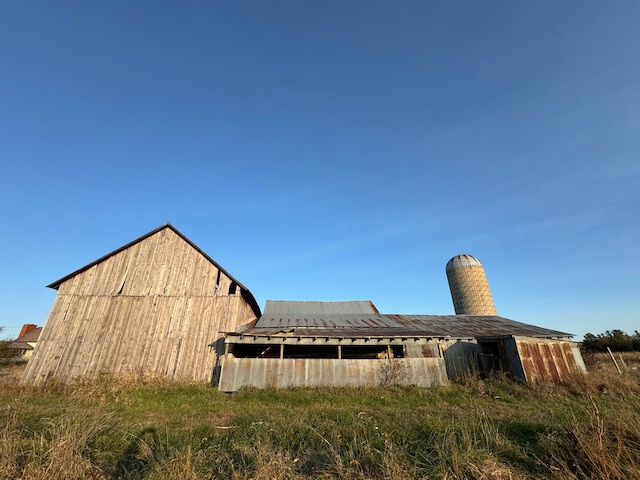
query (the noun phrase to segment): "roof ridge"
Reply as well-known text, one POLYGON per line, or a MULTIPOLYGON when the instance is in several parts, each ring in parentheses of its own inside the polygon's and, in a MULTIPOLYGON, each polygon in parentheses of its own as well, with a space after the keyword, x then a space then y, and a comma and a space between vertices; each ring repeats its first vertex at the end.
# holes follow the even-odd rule
POLYGON ((204 257, 212 264, 221 271, 240 287, 246 296, 246 299, 258 317, 260 316, 261 312, 257 302, 248 288, 239 281, 185 235, 169 222, 164 224, 112 251, 59 279, 46 286, 49 288, 56 289, 64 282, 121 252, 141 242, 167 228, 171 230, 204 257))

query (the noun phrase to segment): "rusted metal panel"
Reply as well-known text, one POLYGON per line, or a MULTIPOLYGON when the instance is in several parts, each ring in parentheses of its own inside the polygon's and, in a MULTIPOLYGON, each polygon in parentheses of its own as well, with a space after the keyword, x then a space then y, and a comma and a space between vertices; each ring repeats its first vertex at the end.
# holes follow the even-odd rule
POLYGON ((525 375, 526 381, 534 383, 540 381, 552 381, 557 382, 563 380, 573 373, 585 371, 580 357, 579 361, 575 356, 576 351, 572 348, 573 342, 549 341, 545 341, 537 339, 516 339, 517 344, 525 375))
POLYGON ((264 359, 234 358, 226 355, 222 360, 222 368, 219 386, 220 390, 226 392, 236 391, 244 387, 271 388, 313 387, 332 386, 370 387, 392 385, 415 385, 423 388, 448 384, 444 360, 440 358, 417 358, 358 360, 316 359, 264 359))

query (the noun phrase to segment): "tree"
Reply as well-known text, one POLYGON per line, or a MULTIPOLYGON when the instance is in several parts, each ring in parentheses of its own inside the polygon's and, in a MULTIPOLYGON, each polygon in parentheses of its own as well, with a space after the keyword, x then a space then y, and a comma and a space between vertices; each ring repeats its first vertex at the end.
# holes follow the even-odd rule
MULTIPOLYGON (((8 347, 12 340, 4 339, 0 339, 0 359, 14 357, 17 353, 15 349, 8 348, 8 347)), ((0 335, 4 331, 4 327, 0 325, 0 335)))
POLYGON ((600 351, 606 351, 607 347, 614 351, 640 351, 640 333, 636 330, 633 336, 627 335, 624 331, 617 329, 612 330, 608 330, 603 333, 595 335, 589 333, 585 334, 582 344, 583 350, 600 351))
POLYGON ((612 351, 629 351, 633 350, 632 337, 628 335, 624 332, 618 329, 606 332, 609 338, 609 345, 612 351))
POLYGON ((597 336, 590 333, 586 333, 582 342, 582 348, 586 350, 600 351, 604 350, 603 346, 601 345, 597 336))

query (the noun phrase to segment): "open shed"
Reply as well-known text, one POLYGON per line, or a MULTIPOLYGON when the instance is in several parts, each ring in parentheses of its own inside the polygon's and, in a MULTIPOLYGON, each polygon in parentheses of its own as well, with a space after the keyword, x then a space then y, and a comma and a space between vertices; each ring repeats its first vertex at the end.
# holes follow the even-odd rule
POLYGON ((268 301, 263 314, 254 326, 242 332, 227 332, 219 386, 221 391, 235 391, 245 387, 360 386, 377 386, 395 384, 429 387, 446 384, 449 380, 472 370, 486 374, 496 370, 503 370, 519 381, 558 380, 575 371, 584 371, 584 365, 576 344, 570 341, 571 334, 543 328, 496 316, 452 315, 414 315, 380 314, 371 301, 345 302, 294 302, 268 301))

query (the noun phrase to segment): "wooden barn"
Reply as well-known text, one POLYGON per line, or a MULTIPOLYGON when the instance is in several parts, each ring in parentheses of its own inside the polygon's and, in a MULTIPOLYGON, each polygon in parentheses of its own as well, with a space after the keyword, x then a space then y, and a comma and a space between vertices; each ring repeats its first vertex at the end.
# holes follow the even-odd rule
POLYGON ((166 224, 58 280, 47 286, 57 290, 57 295, 32 356, 22 377, 24 383, 41 384, 52 378, 63 382, 80 376, 93 377, 103 373, 155 376, 175 379, 217 382, 218 357, 224 345, 224 332, 240 330, 260 317, 260 309, 250 291, 170 224, 166 224))

